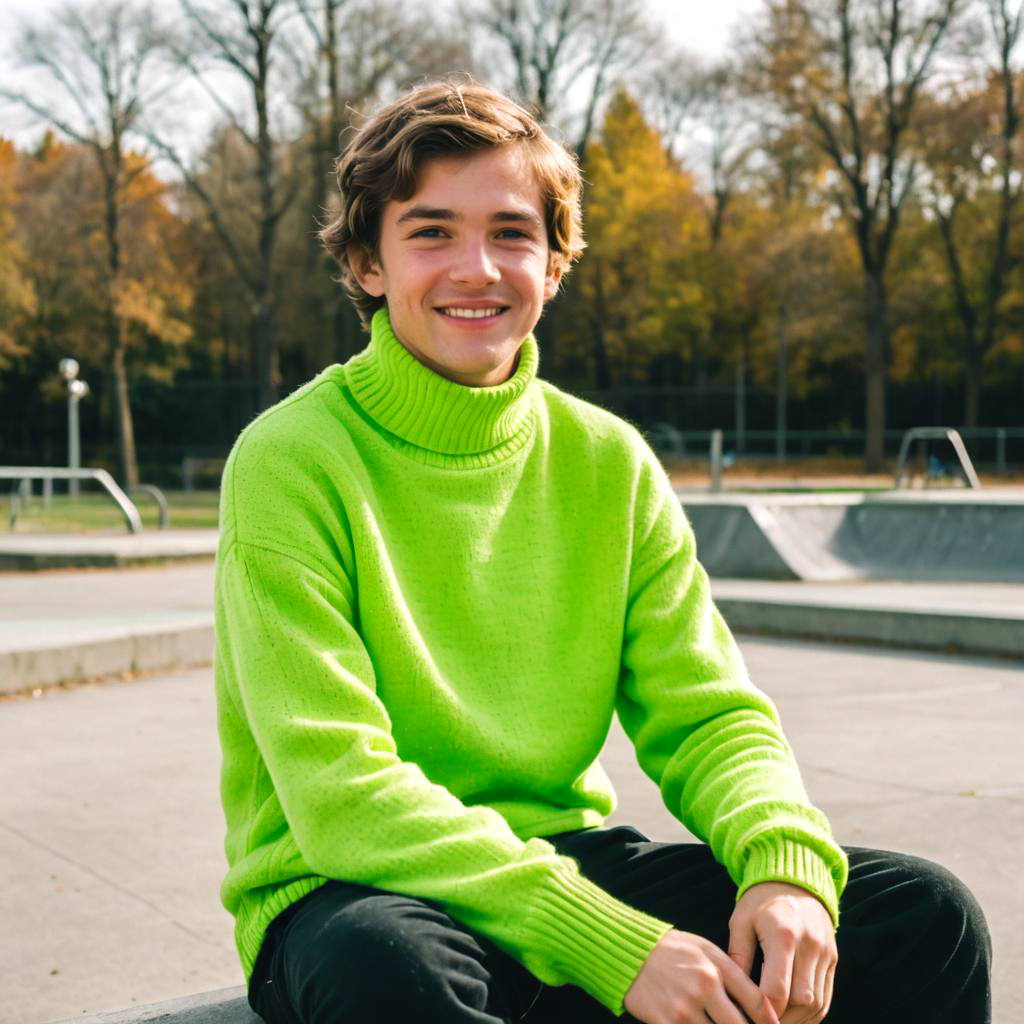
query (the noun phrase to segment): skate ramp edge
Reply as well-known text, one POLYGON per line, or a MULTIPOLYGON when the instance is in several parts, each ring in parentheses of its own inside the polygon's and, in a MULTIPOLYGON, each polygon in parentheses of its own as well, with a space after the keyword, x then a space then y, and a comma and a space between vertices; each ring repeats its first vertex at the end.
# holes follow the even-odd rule
POLYGON ((820 582, 865 579, 984 582, 1024 582, 1024 502, 950 500, 907 500, 906 496, 868 495, 775 496, 715 495, 683 495, 683 506, 696 534, 698 556, 711 577, 811 581, 820 582))

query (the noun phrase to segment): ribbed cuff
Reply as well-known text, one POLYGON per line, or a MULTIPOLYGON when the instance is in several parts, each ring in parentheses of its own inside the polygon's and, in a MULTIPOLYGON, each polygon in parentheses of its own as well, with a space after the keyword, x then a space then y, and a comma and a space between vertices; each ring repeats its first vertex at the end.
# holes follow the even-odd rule
POLYGON ((737 900, 752 886, 765 882, 784 882, 804 889, 819 899, 830 913, 834 926, 838 927, 838 897, 845 883, 846 863, 844 858, 834 874, 827 861, 811 848, 793 841, 775 836, 767 836, 753 841, 749 847, 742 880, 737 893, 737 900))
POLYGON ((251 975, 267 929, 274 918, 289 906, 324 884, 328 879, 316 876, 305 876, 293 882, 278 888, 271 887, 271 896, 264 902, 251 901, 248 905, 239 908, 236 919, 235 939, 246 983, 251 975))
POLYGON ((529 944, 536 954, 550 963, 567 979, 585 990, 614 1013, 622 1014, 624 997, 656 944, 673 926, 625 904, 571 869, 557 870, 553 882, 527 913, 523 928, 529 934, 529 944))

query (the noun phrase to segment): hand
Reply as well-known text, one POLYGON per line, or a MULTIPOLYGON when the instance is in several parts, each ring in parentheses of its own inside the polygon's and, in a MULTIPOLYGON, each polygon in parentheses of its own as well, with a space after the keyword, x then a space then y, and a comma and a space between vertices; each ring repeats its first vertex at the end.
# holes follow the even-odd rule
POLYGON ((748 1019, 755 1024, 780 1024, 777 1015, 766 997, 746 974, 719 947, 698 935, 672 930, 661 939, 651 952, 627 993, 624 1001, 625 1009, 634 1017, 645 1024, 745 1024, 748 1019))
POLYGON ((740 899, 730 920, 729 955, 747 977, 751 973, 756 947, 760 942, 764 959, 759 988, 768 999, 783 1024, 820 1024, 831 1005, 835 969, 838 957, 832 920, 825 906, 809 892, 789 884, 770 882, 752 886, 740 899))

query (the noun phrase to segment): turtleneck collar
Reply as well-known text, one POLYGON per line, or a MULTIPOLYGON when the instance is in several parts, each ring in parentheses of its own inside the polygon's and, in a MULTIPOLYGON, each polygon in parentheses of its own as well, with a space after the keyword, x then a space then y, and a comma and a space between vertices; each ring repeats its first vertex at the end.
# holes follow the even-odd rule
POLYGON ((508 380, 498 386, 473 388, 452 382, 419 362, 394 336, 386 307, 373 314, 370 345, 346 363, 346 378, 352 394, 367 415, 390 433, 419 448, 445 455, 478 455, 499 449, 518 448, 530 429, 532 418, 528 389, 538 370, 538 350, 534 336, 528 335, 520 349, 516 371, 508 380))

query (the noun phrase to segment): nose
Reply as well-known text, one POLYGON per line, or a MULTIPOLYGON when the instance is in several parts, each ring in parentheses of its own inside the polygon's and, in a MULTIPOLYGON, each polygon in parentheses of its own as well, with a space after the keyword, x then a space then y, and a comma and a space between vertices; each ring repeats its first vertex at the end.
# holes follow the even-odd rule
POLYGON ((450 277, 453 282, 469 287, 483 287, 500 281, 501 274, 490 252, 485 238, 468 238, 459 247, 450 269, 450 277))

